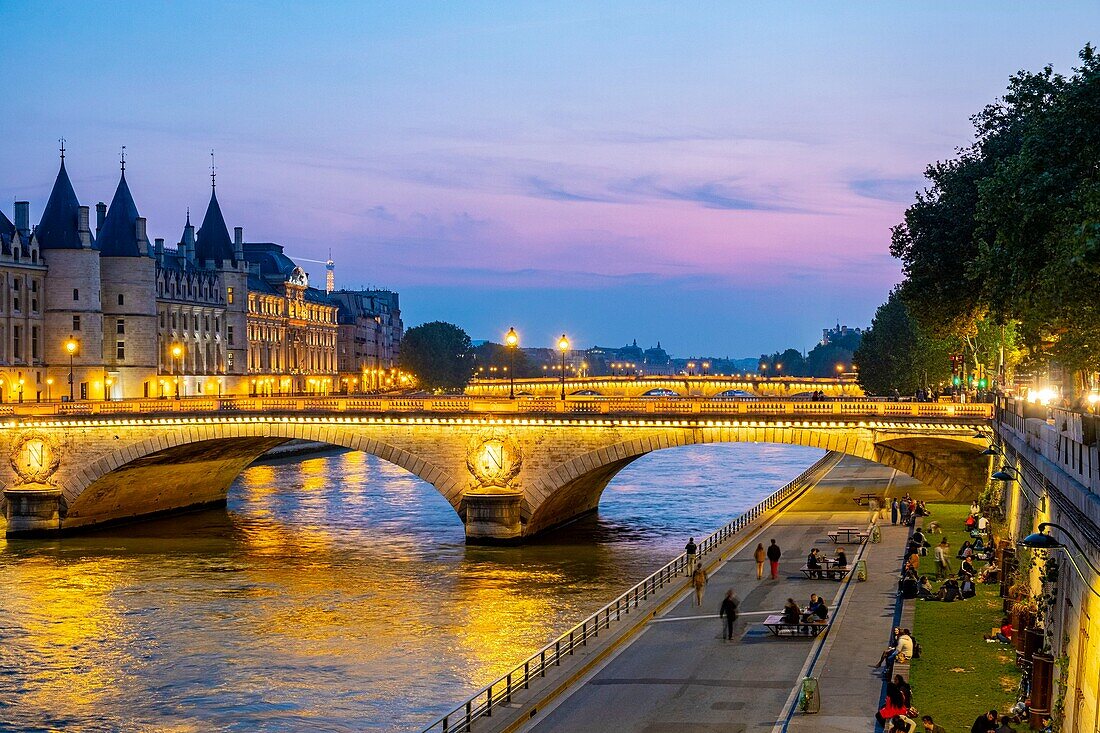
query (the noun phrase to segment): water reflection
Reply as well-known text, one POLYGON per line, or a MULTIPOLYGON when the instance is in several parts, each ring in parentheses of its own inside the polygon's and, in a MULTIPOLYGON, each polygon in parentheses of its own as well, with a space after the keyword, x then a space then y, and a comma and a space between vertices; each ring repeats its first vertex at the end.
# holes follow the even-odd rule
POLYGON ((820 452, 796 447, 760 445, 705 446, 662 451, 629 466, 606 490, 599 515, 518 549, 466 547, 458 515, 434 489, 393 465, 355 452, 249 467, 231 491, 228 511, 210 511, 57 542, 0 541, 0 729, 121 730, 346 730, 414 728, 497 675, 678 552, 689 534, 701 536, 801 471, 820 452))

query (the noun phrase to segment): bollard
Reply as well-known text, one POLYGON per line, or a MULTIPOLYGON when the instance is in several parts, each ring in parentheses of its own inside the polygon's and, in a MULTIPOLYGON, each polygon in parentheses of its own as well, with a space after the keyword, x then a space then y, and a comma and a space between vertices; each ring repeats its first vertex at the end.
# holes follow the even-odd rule
POLYGON ((865 582, 868 576, 867 571, 866 559, 859 559, 856 563, 856 579, 860 582, 865 582))

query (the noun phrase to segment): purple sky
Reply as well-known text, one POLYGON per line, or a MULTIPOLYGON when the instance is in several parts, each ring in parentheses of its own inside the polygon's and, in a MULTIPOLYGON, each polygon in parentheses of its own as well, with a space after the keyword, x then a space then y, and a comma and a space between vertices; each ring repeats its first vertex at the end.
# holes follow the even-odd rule
MULTIPOLYGON (((193 3, 184 4, 30 3, 0 2, 0 60, 7 102, 0 128, 0 208, 10 217, 12 200, 28 198, 37 222, 56 171, 56 138, 67 138, 69 172, 82 203, 109 202, 117 179, 118 149, 127 145, 127 178, 152 235, 178 242, 186 206, 201 214, 208 198, 209 149, 217 149, 219 195, 229 226, 242 225, 249 241, 280 241, 292 256, 324 260, 331 247, 339 286, 380 286, 400 290, 407 326, 438 319, 459 323, 475 338, 497 338, 513 324, 529 345, 547 345, 564 330, 580 345, 660 342, 673 353, 751 356, 791 345, 807 349, 835 321, 864 326, 900 275, 888 252, 889 232, 918 187, 924 166, 970 141, 969 116, 1002 92, 1011 73, 1051 63, 1066 72, 1100 23, 1100 3, 645 3, 397 3, 375 8, 356 2, 323 4, 193 3)), ((319 284, 323 267, 308 265, 319 284)))

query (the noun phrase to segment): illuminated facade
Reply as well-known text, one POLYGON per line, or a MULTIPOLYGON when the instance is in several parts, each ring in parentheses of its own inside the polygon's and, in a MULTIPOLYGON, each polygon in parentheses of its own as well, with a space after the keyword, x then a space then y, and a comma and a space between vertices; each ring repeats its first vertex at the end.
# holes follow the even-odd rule
POLYGON ((61 166, 38 227, 30 227, 30 202, 16 202, 13 220, 0 211, 0 402, 69 399, 167 398, 177 396, 273 393, 327 393, 339 389, 339 353, 353 352, 361 332, 348 333, 350 343, 341 350, 340 310, 357 309, 344 317, 374 324, 370 353, 378 364, 392 365, 402 330, 395 292, 366 290, 365 300, 351 291, 339 291, 340 297, 309 286, 308 275, 272 243, 246 243, 240 226, 230 236, 213 184, 205 216, 196 230, 188 213, 181 238, 173 249, 158 238, 151 244, 125 177, 125 162, 110 206, 98 203, 93 234, 89 207, 80 205, 67 174, 63 153, 61 166))

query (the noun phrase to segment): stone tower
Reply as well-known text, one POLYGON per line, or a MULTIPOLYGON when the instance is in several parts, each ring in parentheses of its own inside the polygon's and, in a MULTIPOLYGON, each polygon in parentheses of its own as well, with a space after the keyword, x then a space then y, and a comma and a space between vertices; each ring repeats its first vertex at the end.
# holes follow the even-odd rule
POLYGON ((243 254, 243 231, 237 227, 235 239, 231 239, 217 198, 213 178, 210 202, 196 238, 194 248, 194 259, 201 267, 219 272, 226 304, 224 337, 226 345, 225 374, 239 376, 247 373, 248 266, 243 254))
POLYGON ((152 256, 146 229, 146 219, 140 216, 126 181, 124 162, 121 176, 109 209, 96 235, 100 256, 103 320, 103 360, 107 374, 108 393, 113 396, 156 395, 157 347, 156 262, 152 256))
POLYGON ((73 371, 73 394, 77 399, 102 397, 103 363, 103 322, 100 292, 100 256, 89 226, 89 208, 79 204, 66 170, 63 150, 61 164, 50 196, 34 236, 48 268, 45 279, 44 310, 45 355, 47 364, 56 372, 65 371, 64 376, 58 374, 59 394, 69 395, 67 383, 70 355, 64 346, 71 336, 78 346, 72 357, 73 371), (98 396, 94 390, 97 380, 100 384, 98 396))

